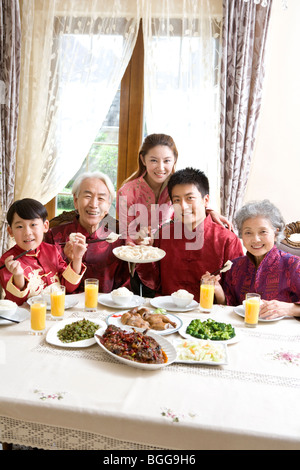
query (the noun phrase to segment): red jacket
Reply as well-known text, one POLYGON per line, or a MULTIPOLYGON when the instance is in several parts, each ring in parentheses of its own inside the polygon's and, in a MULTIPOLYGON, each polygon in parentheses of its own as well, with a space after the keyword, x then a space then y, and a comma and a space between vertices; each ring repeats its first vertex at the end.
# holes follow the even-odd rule
MULTIPOLYGON (((43 242, 34 252, 30 252, 18 259, 24 271, 24 276, 26 280, 26 286, 21 292, 13 283, 12 274, 6 268, 0 269, 0 281, 1 285, 5 291, 6 296, 5 298, 13 301, 20 305, 26 301, 30 297, 40 294, 45 287, 56 282, 66 286, 66 292, 71 293, 75 291, 78 286, 85 271, 85 266, 82 266, 82 270, 80 275, 76 274, 70 265, 64 261, 55 246, 43 242)), ((1 256, 0 263, 2 265, 7 257, 11 255, 16 256, 24 251, 17 245, 16 245, 1 256)))
POLYGON ((154 245, 162 249, 166 252, 166 256, 157 263, 143 264, 137 264, 136 269, 141 280, 146 286, 156 291, 158 295, 168 295, 180 289, 184 289, 193 294, 196 301, 199 301, 200 287, 200 281, 203 274, 207 271, 212 273, 223 266, 225 262, 243 255, 242 245, 238 237, 233 233, 224 227, 213 222, 210 216, 207 216, 204 221, 193 232, 189 232, 184 224, 177 222, 166 225, 160 230, 159 238, 155 240, 154 245))

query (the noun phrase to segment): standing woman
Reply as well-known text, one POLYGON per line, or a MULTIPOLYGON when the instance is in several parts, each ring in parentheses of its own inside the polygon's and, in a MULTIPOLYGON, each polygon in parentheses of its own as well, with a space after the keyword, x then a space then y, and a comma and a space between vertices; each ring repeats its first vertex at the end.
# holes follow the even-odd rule
MULTIPOLYGON (((167 185, 170 177, 174 172, 178 157, 178 152, 174 141, 171 136, 163 134, 151 134, 146 137, 140 149, 138 159, 138 169, 123 184, 117 194, 117 211, 120 224, 120 230, 123 232, 128 229, 128 236, 135 241, 146 234, 145 229, 151 228, 154 233, 158 227, 172 218, 174 211, 168 193, 167 185)), ((230 223, 223 217, 213 211, 210 211, 213 220, 221 225, 224 223, 231 229, 230 223)))

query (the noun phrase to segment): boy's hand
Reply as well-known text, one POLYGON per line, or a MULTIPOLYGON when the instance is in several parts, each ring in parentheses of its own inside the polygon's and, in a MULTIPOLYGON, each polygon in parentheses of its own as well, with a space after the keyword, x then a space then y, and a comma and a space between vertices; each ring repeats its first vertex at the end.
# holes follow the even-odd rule
POLYGON ((22 267, 21 268, 21 263, 17 260, 12 259, 15 257, 12 255, 8 257, 7 257, 5 261, 5 265, 8 271, 14 275, 12 276, 22 276, 24 275, 24 271, 22 267))

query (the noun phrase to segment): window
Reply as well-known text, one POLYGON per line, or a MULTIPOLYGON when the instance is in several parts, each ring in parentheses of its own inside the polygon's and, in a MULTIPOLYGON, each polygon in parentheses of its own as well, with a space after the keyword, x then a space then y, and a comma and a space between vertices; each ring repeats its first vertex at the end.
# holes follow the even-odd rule
MULTIPOLYGON (((70 194, 73 181, 78 174, 84 171, 100 170, 108 174, 112 180, 116 189, 120 186, 124 179, 135 170, 137 154, 144 134, 154 132, 163 132, 171 134, 174 138, 179 150, 179 155, 183 155, 179 168, 190 165, 203 169, 211 181, 211 175, 218 175, 218 161, 213 157, 215 161, 209 168, 199 161, 199 154, 203 154, 206 143, 214 140, 216 148, 210 148, 210 155, 216 155, 218 148, 217 130, 219 122, 218 106, 219 98, 218 92, 220 33, 221 23, 215 19, 211 28, 211 41, 215 62, 214 66, 215 76, 209 94, 200 90, 193 91, 189 96, 190 105, 193 113, 193 122, 207 119, 207 108, 215 114, 215 128, 208 133, 206 128, 195 136, 195 131, 187 124, 186 97, 183 92, 190 84, 181 82, 182 76, 171 73, 166 56, 170 59, 174 69, 179 70, 181 65, 180 56, 186 47, 192 53, 189 64, 185 64, 186 69, 191 68, 191 75, 195 74, 201 66, 197 51, 197 38, 188 39, 179 37, 184 26, 181 19, 172 20, 173 31, 172 40, 168 43, 163 36, 157 38, 157 43, 161 49, 161 54, 156 63, 156 87, 155 94, 144 96, 144 83, 143 79, 144 59, 143 34, 141 25, 138 39, 129 64, 125 73, 120 87, 112 103, 103 125, 92 144, 87 156, 81 167, 57 198, 57 213, 73 209, 73 202, 70 194), (205 105, 200 114, 199 109, 193 101, 193 93, 197 94, 205 105), (156 119, 159 106, 169 110, 170 122, 169 129, 167 123, 169 118, 163 114, 156 119), (146 109, 151 99, 156 113, 146 112, 146 119, 144 119, 144 100, 146 109), (182 126, 186 126, 186 135, 178 137, 182 126), (193 141, 190 137, 190 131, 194 133, 193 141), (153 123, 159 126, 153 130, 153 123)), ((218 181, 213 188, 217 195, 218 181)), ((213 207, 218 208, 213 197, 213 207)), ((112 207, 112 216, 115 213, 112 207)))
MULTIPOLYGON (((64 189, 57 196, 57 204, 56 213, 58 216, 61 212, 75 209, 74 208, 73 203, 73 197, 71 191, 73 183, 78 175, 86 171, 100 171, 108 175, 112 181, 116 190, 117 184, 118 152, 119 128, 120 104, 120 87, 115 96, 105 120, 94 141, 83 163, 80 168, 64 189)), ((111 215, 115 216, 115 202, 111 208, 111 215)))

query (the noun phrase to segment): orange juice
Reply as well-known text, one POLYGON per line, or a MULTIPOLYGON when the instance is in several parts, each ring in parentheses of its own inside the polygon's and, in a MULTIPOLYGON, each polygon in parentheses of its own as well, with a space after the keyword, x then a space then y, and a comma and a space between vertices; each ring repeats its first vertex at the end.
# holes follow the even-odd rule
POLYGON ((51 292, 51 297, 50 295, 51 301, 51 315, 55 317, 61 317, 64 315, 65 301, 65 292, 59 291, 53 291, 55 292, 51 292))
POLYGON ((41 332, 45 329, 46 323, 46 303, 41 302, 39 303, 35 303, 31 305, 31 330, 34 332, 41 332))
POLYGON ((212 282, 211 284, 203 283, 200 288, 200 308, 206 310, 211 310, 213 305, 214 295, 214 285, 212 282))
POLYGON ((259 313, 260 307, 260 297, 259 295, 255 296, 249 296, 249 298, 247 293, 245 304, 245 324, 251 326, 255 326, 258 322, 259 313))
POLYGON ((88 309, 92 310, 96 310, 97 306, 98 298, 98 280, 85 280, 85 308, 88 309))

